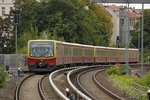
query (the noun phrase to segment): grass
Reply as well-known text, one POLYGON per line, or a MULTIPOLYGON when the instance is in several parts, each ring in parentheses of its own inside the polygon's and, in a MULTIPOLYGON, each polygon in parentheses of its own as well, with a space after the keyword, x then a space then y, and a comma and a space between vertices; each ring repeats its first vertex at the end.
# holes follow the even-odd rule
POLYGON ((4 87, 6 83, 6 78, 7 76, 4 70, 4 68, 1 64, 0 67, 0 88, 4 87))
POLYGON ((148 96, 147 98, 147 91, 149 86, 150 88, 150 71, 146 73, 146 75, 142 78, 141 78, 130 76, 126 74, 122 74, 118 71, 121 69, 121 66, 115 66, 108 68, 106 71, 109 75, 108 79, 117 87, 123 91, 127 92, 128 90, 128 93, 131 88, 133 88, 133 91, 133 92, 128 94, 132 97, 136 97, 136 95, 140 97, 136 100, 142 100, 143 98, 143 97, 147 100, 148 96), (135 89, 132 87, 136 87, 136 89, 135 89), (136 90, 137 88, 138 90, 138 91, 136 90))

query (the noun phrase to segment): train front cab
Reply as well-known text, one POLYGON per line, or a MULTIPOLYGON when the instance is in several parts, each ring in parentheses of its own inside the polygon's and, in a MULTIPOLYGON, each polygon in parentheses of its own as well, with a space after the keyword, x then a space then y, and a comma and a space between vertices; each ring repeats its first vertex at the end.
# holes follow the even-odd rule
POLYGON ((56 65, 56 52, 55 45, 55 41, 43 40, 32 40, 28 42, 28 67, 30 71, 36 72, 51 71, 55 69, 56 65), (45 55, 45 54, 39 53, 40 49, 41 47, 43 52, 44 53, 44 50, 46 50, 46 48, 52 49, 52 50, 51 54, 50 51, 48 54, 50 55, 45 55), (33 49, 34 48, 36 52, 35 51, 35 55, 34 56, 32 51, 33 49))

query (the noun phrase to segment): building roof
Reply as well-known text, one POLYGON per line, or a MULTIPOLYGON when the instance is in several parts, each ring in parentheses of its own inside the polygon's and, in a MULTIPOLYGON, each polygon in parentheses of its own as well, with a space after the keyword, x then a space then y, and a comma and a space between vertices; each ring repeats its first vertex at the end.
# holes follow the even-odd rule
MULTIPOLYGON (((132 19, 138 19, 141 15, 141 11, 143 10, 133 8, 129 8, 129 11, 128 16, 132 19)), ((110 5, 109 8, 113 10, 115 13, 115 11, 119 11, 119 13, 120 11, 119 16, 126 16, 126 12, 127 8, 126 10, 127 7, 126 6, 122 6, 110 5)))
POLYGON ((132 19, 138 19, 139 17, 136 13, 132 11, 133 12, 129 12, 128 16, 132 19))
POLYGON ((134 12, 140 15, 142 15, 142 9, 134 9, 134 12))
POLYGON ((109 6, 111 10, 112 9, 114 11, 119 11, 120 9, 124 9, 124 7, 122 6, 111 5, 109 6))

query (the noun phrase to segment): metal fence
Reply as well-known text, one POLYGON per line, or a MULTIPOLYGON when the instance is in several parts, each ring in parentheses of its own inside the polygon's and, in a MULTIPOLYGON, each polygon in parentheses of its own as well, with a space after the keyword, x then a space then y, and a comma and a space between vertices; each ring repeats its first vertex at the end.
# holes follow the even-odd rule
POLYGON ((150 88, 146 87, 145 87, 141 85, 134 82, 133 83, 132 81, 131 88, 125 93, 129 95, 131 99, 136 100, 147 100, 148 99, 147 90, 150 88))
POLYGON ((25 54, 0 54, 0 65, 2 65, 7 69, 5 70, 20 68, 18 67, 23 68, 27 68, 27 55, 25 54))

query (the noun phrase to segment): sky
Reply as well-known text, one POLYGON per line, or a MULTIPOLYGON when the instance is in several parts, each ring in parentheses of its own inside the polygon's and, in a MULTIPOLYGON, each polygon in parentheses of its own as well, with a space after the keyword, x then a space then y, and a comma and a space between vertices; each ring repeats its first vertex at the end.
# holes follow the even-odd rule
MULTIPOLYGON (((130 4, 130 7, 135 7, 135 9, 142 9, 142 4, 130 4)), ((144 4, 144 9, 150 9, 150 4, 144 4)), ((126 4, 121 4, 109 3, 109 5, 115 4, 116 5, 121 5, 126 6, 126 4)))

